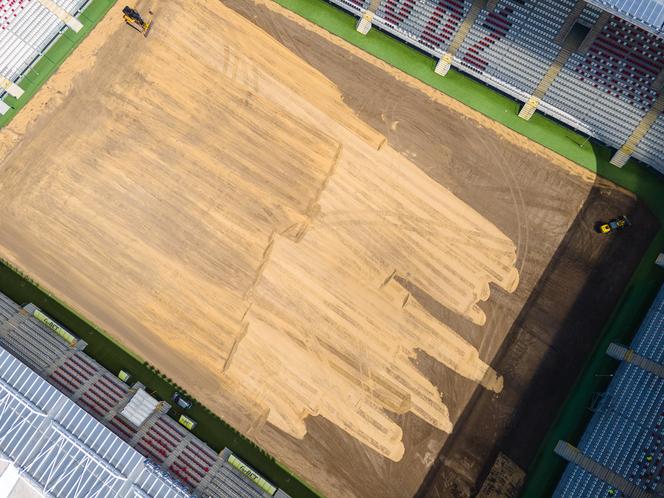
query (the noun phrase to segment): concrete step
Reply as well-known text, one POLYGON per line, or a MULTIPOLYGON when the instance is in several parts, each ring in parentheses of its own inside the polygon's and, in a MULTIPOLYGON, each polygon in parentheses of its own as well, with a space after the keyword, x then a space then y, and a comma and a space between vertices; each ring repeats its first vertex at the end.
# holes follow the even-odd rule
POLYGON ((617 151, 611 159, 609 163, 615 166, 621 168, 626 164, 630 157, 634 149, 625 148, 623 147, 617 151))
POLYGON ((539 105, 541 100, 535 96, 529 98, 529 99, 524 105, 521 109, 518 115, 521 118, 525 120, 529 120, 532 116, 536 110, 539 105))
POLYGON ((357 31, 365 36, 369 32, 372 26, 371 22, 373 18, 373 14, 366 12, 363 16, 357 23, 356 28, 357 31))
POLYGON ((449 53, 445 53, 438 61, 434 71, 441 76, 445 76, 448 72, 451 66, 453 60, 453 56, 449 53))

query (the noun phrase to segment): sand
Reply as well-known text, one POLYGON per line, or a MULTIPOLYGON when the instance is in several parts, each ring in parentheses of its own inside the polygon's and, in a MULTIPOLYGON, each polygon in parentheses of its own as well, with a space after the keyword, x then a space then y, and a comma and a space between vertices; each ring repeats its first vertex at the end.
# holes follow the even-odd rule
MULTIPOLYGON (((476 388, 499 395, 504 378, 489 365, 519 308, 591 186, 577 168, 560 169, 561 182, 574 190, 535 257, 525 290, 522 281, 529 241, 524 211, 517 213, 518 232, 509 235, 491 219, 422 168, 416 152, 407 155, 391 146, 390 135, 412 123, 391 121, 389 134, 369 126, 336 85, 310 64, 219 1, 139 3, 156 11, 156 22, 147 40, 121 23, 117 5, 49 83, 0 136, 0 253, 189 391, 220 416, 259 443, 319 489, 331 496, 370 496, 371 483, 383 478, 387 496, 411 496, 476 388), (490 313, 493 294, 503 303, 511 293, 520 294, 505 315, 490 313), (424 356, 439 366, 436 375, 420 361, 424 356), (344 456, 350 447, 362 454, 358 461, 344 456), (338 454, 341 462, 326 462, 328 454, 338 454)), ((510 135, 485 130, 484 140, 503 148, 510 135)), ((539 148, 517 139, 515 147, 539 148)), ((511 163, 506 152, 501 167, 511 163)))
MULTIPOLYGON (((386 414, 411 412, 446 433, 454 429, 443 396, 409 360, 421 349, 457 373, 499 393, 503 381, 459 334, 427 313, 394 277, 405 277, 451 310, 480 325, 487 319, 477 302, 489 299, 491 281, 512 292, 517 284, 515 245, 492 224, 383 143, 385 139, 356 119, 329 83, 272 40, 215 1, 188 7, 193 24, 175 22, 184 4, 159 4, 158 21, 148 41, 130 40, 141 49, 80 111, 92 116, 91 132, 83 137, 70 133, 67 123, 57 122, 58 136, 48 145, 38 138, 15 149, 2 168, 3 249, 22 267, 51 266, 51 276, 38 276, 72 302, 78 289, 96 286, 87 300, 111 303, 123 312, 102 326, 117 332, 128 346, 187 387, 214 410, 244 430, 260 431, 264 420, 297 438, 306 436, 305 418, 321 415, 384 456, 398 462, 403 455, 402 430, 386 414), (228 412, 226 395, 259 416, 250 421, 228 412), (17 251, 28 245, 39 247, 26 262, 17 251), (50 151, 42 161, 27 160, 40 149, 50 151), (141 78, 129 91, 126 78, 141 78), (153 350, 156 343, 167 356, 153 350)), ((125 28, 111 17, 116 26, 111 36, 127 37, 125 28)))

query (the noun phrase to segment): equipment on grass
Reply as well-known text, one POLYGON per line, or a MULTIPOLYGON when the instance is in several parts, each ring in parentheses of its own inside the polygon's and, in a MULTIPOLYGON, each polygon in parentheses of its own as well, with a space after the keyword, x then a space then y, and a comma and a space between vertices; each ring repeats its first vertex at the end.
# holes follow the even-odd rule
POLYGON ((186 410, 186 409, 190 409, 192 406, 192 402, 186 399, 181 393, 177 392, 175 392, 172 397, 172 399, 179 408, 186 410))
POLYGON ((118 374, 118 378, 122 381, 128 384, 131 378, 131 375, 127 372, 123 370, 120 370, 118 374))
POLYGON ((192 419, 183 414, 179 416, 178 422, 189 430, 191 431, 196 427, 197 423, 192 419))
POLYGON ((608 234, 613 232, 622 230, 627 227, 632 225, 626 215, 622 215, 605 223, 601 221, 598 228, 598 232, 604 234, 608 234))
MULTIPOLYGON (((128 6, 125 6, 122 11, 125 22, 142 33, 146 38, 152 26, 152 19, 145 21, 137 10, 128 6)), ((152 15, 152 11, 148 12, 152 15)))

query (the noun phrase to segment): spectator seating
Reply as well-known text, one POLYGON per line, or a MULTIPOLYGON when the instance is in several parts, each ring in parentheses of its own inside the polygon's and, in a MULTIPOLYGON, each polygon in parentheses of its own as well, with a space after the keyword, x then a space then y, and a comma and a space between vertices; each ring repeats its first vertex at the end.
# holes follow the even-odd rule
MULTIPOLYGON (((129 387, 81 350, 71 348, 64 340, 6 296, 0 292, 0 346, 14 352, 18 358, 29 366, 36 365, 35 371, 43 376, 54 386, 132 447, 188 489, 203 496, 220 497, 240 496, 250 498, 264 498, 268 496, 258 486, 227 462, 227 456, 218 454, 171 418, 161 411, 153 412, 140 428, 134 427, 117 414, 133 394, 129 387)), ((146 476, 146 486, 154 480, 149 472, 146 476)), ((281 491, 280 496, 289 496, 281 491)))
POLYGON ((382 0, 379 4, 373 23, 404 38, 411 43, 421 47, 434 54, 441 54, 448 47, 462 20, 469 11, 471 2, 467 0, 447 0, 429 1, 407 0, 382 0))
MULTIPOLYGON (((589 2, 581 10, 575 23, 592 31, 583 47, 571 55, 546 91, 537 109, 619 150, 638 126, 661 92, 659 84, 664 78, 664 38, 657 32, 650 31, 601 10, 596 4, 601 2, 589 2)), ((452 64, 463 71, 523 102, 528 100, 561 51, 561 45, 580 8, 575 0, 496 0, 484 5, 458 50, 454 50, 452 64)), ((473 5, 482 0, 380 0, 371 23, 437 58, 444 57, 451 42, 473 5)), ((664 119, 661 115, 637 144, 632 155, 664 173, 664 119)), ((372 3, 368 0, 331 0, 360 17, 372 3)))
MULTIPOLYGON (((20 84, 20 78, 24 75, 28 68, 34 64, 65 29, 65 24, 54 14, 38 0, 0 0, 0 76, 20 84)), ((75 16, 90 0, 54 0, 56 4, 70 14, 75 16)), ((4 91, 0 86, 0 98, 4 97, 4 91)))
MULTIPOLYGON (((579 450, 589 458, 620 475, 645 492, 654 492, 664 476, 664 379, 628 362, 622 362, 602 398, 578 446, 579 450)), ((664 286, 660 292, 632 342, 631 348, 638 354, 660 364, 664 363, 664 286)), ((606 483, 570 462, 567 467, 554 494, 554 498, 568 498, 584 496, 609 496, 609 491, 620 495, 606 483)))

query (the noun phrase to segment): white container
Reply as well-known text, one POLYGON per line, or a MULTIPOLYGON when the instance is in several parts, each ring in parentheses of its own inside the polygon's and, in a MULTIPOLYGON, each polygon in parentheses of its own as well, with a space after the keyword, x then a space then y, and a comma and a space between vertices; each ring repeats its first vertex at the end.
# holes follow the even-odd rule
POLYGON ((655 263, 662 268, 664 268, 664 253, 660 253, 657 257, 655 263))

